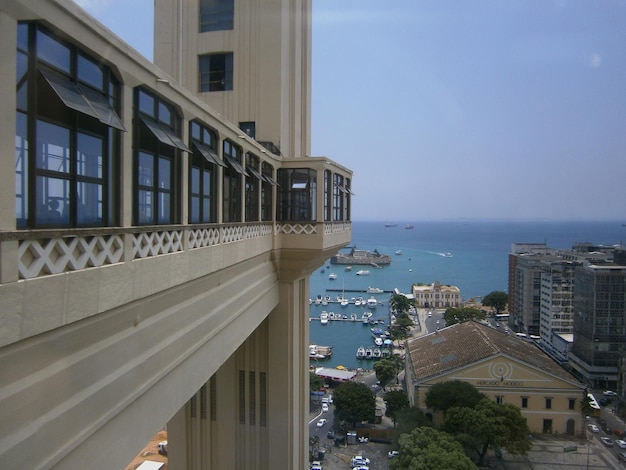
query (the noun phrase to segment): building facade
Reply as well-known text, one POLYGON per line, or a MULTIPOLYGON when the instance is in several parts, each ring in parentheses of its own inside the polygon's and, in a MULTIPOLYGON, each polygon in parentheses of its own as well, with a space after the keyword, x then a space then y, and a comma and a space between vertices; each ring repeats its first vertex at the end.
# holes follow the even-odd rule
MULTIPOLYGON (((308 458, 308 275, 350 241, 351 171, 326 157, 308 157, 310 90, 310 4, 286 1, 275 16, 275 2, 256 2, 257 14, 266 20, 256 29, 256 41, 274 44, 278 28, 280 42, 299 50, 259 64, 258 73, 281 74, 281 87, 291 85, 300 89, 259 103, 259 112, 243 113, 240 98, 221 96, 238 104, 216 110, 177 76, 149 62, 69 0, 0 0, 0 54, 3 65, 0 75, 0 153, 0 362, 0 468, 11 469, 124 468, 158 430, 168 427, 170 467, 185 469, 303 468, 308 458), (244 114, 259 133, 242 132, 244 114), (238 109, 230 121, 222 111, 227 108, 238 109)), ((168 6, 205 21, 209 3, 180 2, 168 6)), ((247 69, 237 71, 234 87, 245 95, 247 69)), ((167 4, 156 1, 155 21, 170 14, 167 4)), ((230 18, 244 28, 247 10, 234 10, 230 18)), ((207 87, 216 86, 211 75, 207 87)))
POLYGON ((440 329, 436 332, 407 341, 407 352, 405 364, 407 391, 411 405, 417 406, 433 417, 435 424, 440 424, 443 417, 433 410, 429 410, 425 403, 426 395, 432 386, 441 382, 457 380, 472 384, 479 392, 499 403, 507 403, 519 407, 522 415, 526 420, 530 431, 534 433, 557 433, 575 435, 583 431, 585 424, 582 418, 580 408, 585 386, 532 343, 476 322, 464 322, 440 329))
POLYGON ((455 308, 461 306, 461 295, 459 287, 448 285, 444 285, 438 280, 433 283, 428 285, 414 284, 412 290, 415 306, 419 308, 455 308))

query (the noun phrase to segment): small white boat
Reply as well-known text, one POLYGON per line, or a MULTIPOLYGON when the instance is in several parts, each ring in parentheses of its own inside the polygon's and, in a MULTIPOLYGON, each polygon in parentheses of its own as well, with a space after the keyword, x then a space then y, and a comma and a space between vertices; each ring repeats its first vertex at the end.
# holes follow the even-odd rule
POLYGON ((331 300, 330 296, 326 295, 328 296, 324 296, 321 301, 321 305, 325 306, 328 305, 329 301, 331 300))
POLYGON ((322 301, 322 296, 320 295, 318 295, 315 300, 315 302, 314 300, 315 305, 320 305, 322 301))
POLYGON ((365 354, 364 358, 367 359, 372 359, 373 357, 373 350, 370 348, 366 348, 365 350, 365 354))
POLYGON ((368 293, 372 294, 375 293, 380 294, 385 292, 381 289, 376 287, 368 287, 367 292, 368 293))
POLYGON ((379 347, 375 347, 372 351, 372 358, 375 359, 380 359, 382 356, 382 352, 380 348, 379 347))
POLYGON ((338 279, 337 278, 337 274, 335 273, 330 273, 329 275, 329 279, 332 280, 338 279))
POLYGON ((442 254, 444 255, 442 256, 446 257, 450 257, 454 256, 449 252, 447 252, 442 254))
POLYGON ((405 229, 414 229, 414 225, 410 224, 406 224, 405 227, 405 229))
POLYGON ((350 318, 352 321, 356 321, 357 319, 357 314, 353 312, 350 317, 350 318))
POLYGON ((329 320, 334 320, 335 318, 335 313, 333 312, 329 312, 328 316, 329 318, 329 320))
POLYGON ((378 346, 383 346, 383 339, 380 337, 376 337, 374 341, 375 345, 378 346))
POLYGON ((369 270, 360 270, 358 271, 357 271, 356 275, 361 276, 371 275, 369 270))
POLYGON ((354 302, 355 307, 359 307, 362 305, 362 301, 361 298, 356 298, 354 301, 354 302))
POLYGON ((361 359, 365 358, 365 348, 361 346, 357 349, 356 356, 357 359, 361 359))
POLYGON ((371 318, 372 314, 371 312, 364 312, 361 318, 361 319, 364 324, 369 324, 369 319, 371 318))
POLYGON ((368 299, 366 304, 368 308, 376 308, 377 306, 377 300, 373 296, 368 299))
POLYGON ((345 269, 346 272, 350 272, 352 270, 352 266, 346 266, 345 269))
POLYGON ((321 324, 327 324, 329 320, 329 315, 326 311, 322 311, 320 315, 320 318, 321 324))
POLYGON ((397 255, 402 255, 402 251, 400 250, 396 250, 395 253, 397 255))
POLYGON ((344 308, 348 307, 349 303, 349 301, 345 298, 340 301, 340 305, 343 309, 344 308))

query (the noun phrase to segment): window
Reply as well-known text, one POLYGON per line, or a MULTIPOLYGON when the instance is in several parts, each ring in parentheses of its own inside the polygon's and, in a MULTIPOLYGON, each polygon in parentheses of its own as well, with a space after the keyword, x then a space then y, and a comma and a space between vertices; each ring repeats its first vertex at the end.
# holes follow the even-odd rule
POLYGON ((202 92, 228 91, 233 89, 233 53, 214 53, 199 56, 199 91, 202 92))
POLYGON ((576 399, 572 398, 568 399, 568 408, 569 410, 573 410, 575 409, 576 399))
POLYGON ((545 408, 547 409, 551 409, 552 407, 552 398, 545 398, 545 408))
POLYGON ((503 404, 503 396, 499 395, 498 395, 494 398, 496 398, 496 403, 499 404, 503 404))
POLYGON ((276 184, 273 178, 274 169, 270 164, 263 162, 262 167, 261 194, 261 220, 266 221, 272 221, 273 192, 273 188, 276 184))
POLYGON ((252 122, 241 122, 239 123, 239 127, 245 134, 254 139, 256 138, 256 124, 253 120, 252 122))
POLYGON ((341 175, 337 174, 333 174, 333 205, 332 209, 333 213, 333 221, 338 221, 343 220, 344 197, 345 191, 343 179, 341 175))
POLYGON ((199 7, 199 18, 200 22, 199 27, 199 32, 205 32, 223 30, 233 30, 234 10, 234 0, 200 0, 199 7))
POLYGON ((190 152, 177 133, 180 128, 180 122, 172 106, 143 88, 136 91, 136 101, 135 108, 138 115, 136 121, 137 131, 134 137, 137 150, 134 167, 134 195, 135 199, 134 210, 134 222, 140 225, 169 224, 179 222, 179 179, 180 163, 178 158, 180 151, 190 152))
POLYGON ((245 206, 246 216, 245 221, 259 221, 259 196, 260 192, 259 189, 262 178, 259 168, 259 159, 255 156, 249 153, 246 156, 246 171, 248 175, 245 178, 245 195, 246 199, 245 206))
POLYGON ((279 193, 280 200, 278 208, 277 219, 283 221, 305 221, 316 220, 316 173, 313 169, 302 168, 298 169, 278 169, 279 193))
POLYGON ((330 221, 332 218, 332 182, 332 172, 329 170, 325 170, 324 173, 324 221, 330 221))
POLYGON ((522 409, 528 408, 528 397, 522 397, 521 400, 521 408, 524 408, 522 409))
POLYGON ((207 127, 195 120, 189 124, 191 128, 192 153, 189 172, 189 223, 217 223, 217 188, 218 166, 226 166, 216 152, 217 139, 215 133, 207 127))
POLYGON ((223 173, 223 222, 241 222, 242 218, 241 207, 241 184, 242 176, 247 176, 247 174, 241 165, 241 149, 228 140, 223 141, 223 153, 224 159, 227 165, 223 173))
POLYGON ((35 23, 19 23, 18 28, 16 91, 17 108, 15 145, 16 221, 18 228, 106 226, 116 222, 115 203, 116 186, 114 152, 119 140, 119 131, 125 130, 118 113, 120 86, 109 68, 98 58, 91 57, 78 48, 53 35, 35 23))

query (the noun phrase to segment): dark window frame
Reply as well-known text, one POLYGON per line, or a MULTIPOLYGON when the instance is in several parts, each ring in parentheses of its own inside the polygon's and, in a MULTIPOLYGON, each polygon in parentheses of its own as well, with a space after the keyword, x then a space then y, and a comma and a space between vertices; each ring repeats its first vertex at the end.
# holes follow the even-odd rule
POLYGON ((242 152, 241 148, 232 141, 228 139, 223 139, 222 150, 224 159, 229 165, 223 169, 222 186, 223 190, 222 199, 222 219, 224 223, 242 222, 242 179, 245 175, 245 171, 241 165, 241 156, 242 152))
POLYGON ((234 0, 199 0, 199 33, 215 31, 230 30, 234 29, 234 0))
POLYGON ((224 165, 216 151, 218 143, 217 133, 213 130, 199 121, 195 120, 189 123, 192 153, 189 160, 188 223, 218 223, 218 200, 219 166, 224 165), (197 176, 193 174, 197 171, 197 176))
POLYGON ((198 56, 198 88, 200 93, 210 92, 233 91, 234 69, 234 54, 231 52, 215 52, 213 53, 203 54, 198 56))

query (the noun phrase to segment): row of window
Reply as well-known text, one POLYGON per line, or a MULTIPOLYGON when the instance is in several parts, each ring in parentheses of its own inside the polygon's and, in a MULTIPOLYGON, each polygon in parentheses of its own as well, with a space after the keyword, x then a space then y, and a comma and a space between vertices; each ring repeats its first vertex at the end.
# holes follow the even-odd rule
MULTIPOLYGON (((17 96, 15 152, 16 216, 18 228, 111 226, 119 224, 122 189, 120 151, 120 132, 126 131, 120 117, 120 83, 110 68, 76 48, 56 37, 36 23, 18 24, 16 90, 17 96)), ((206 223, 256 221, 272 221, 275 187, 277 196, 276 214, 277 220, 317 220, 317 173, 310 169, 279 169, 276 173, 272 166, 227 138, 219 141, 217 132, 198 120, 189 121, 189 142, 182 141, 182 120, 174 105, 146 88, 140 87, 134 90, 132 190, 132 218, 135 225, 173 224, 182 222, 183 204, 187 204, 187 223, 206 223), (188 173, 183 175, 182 158, 186 153, 189 157, 188 173), (187 178, 187 193, 183 194, 183 178, 187 178)), ((350 180, 327 171, 324 175, 325 195, 324 220, 349 220, 350 180)))

